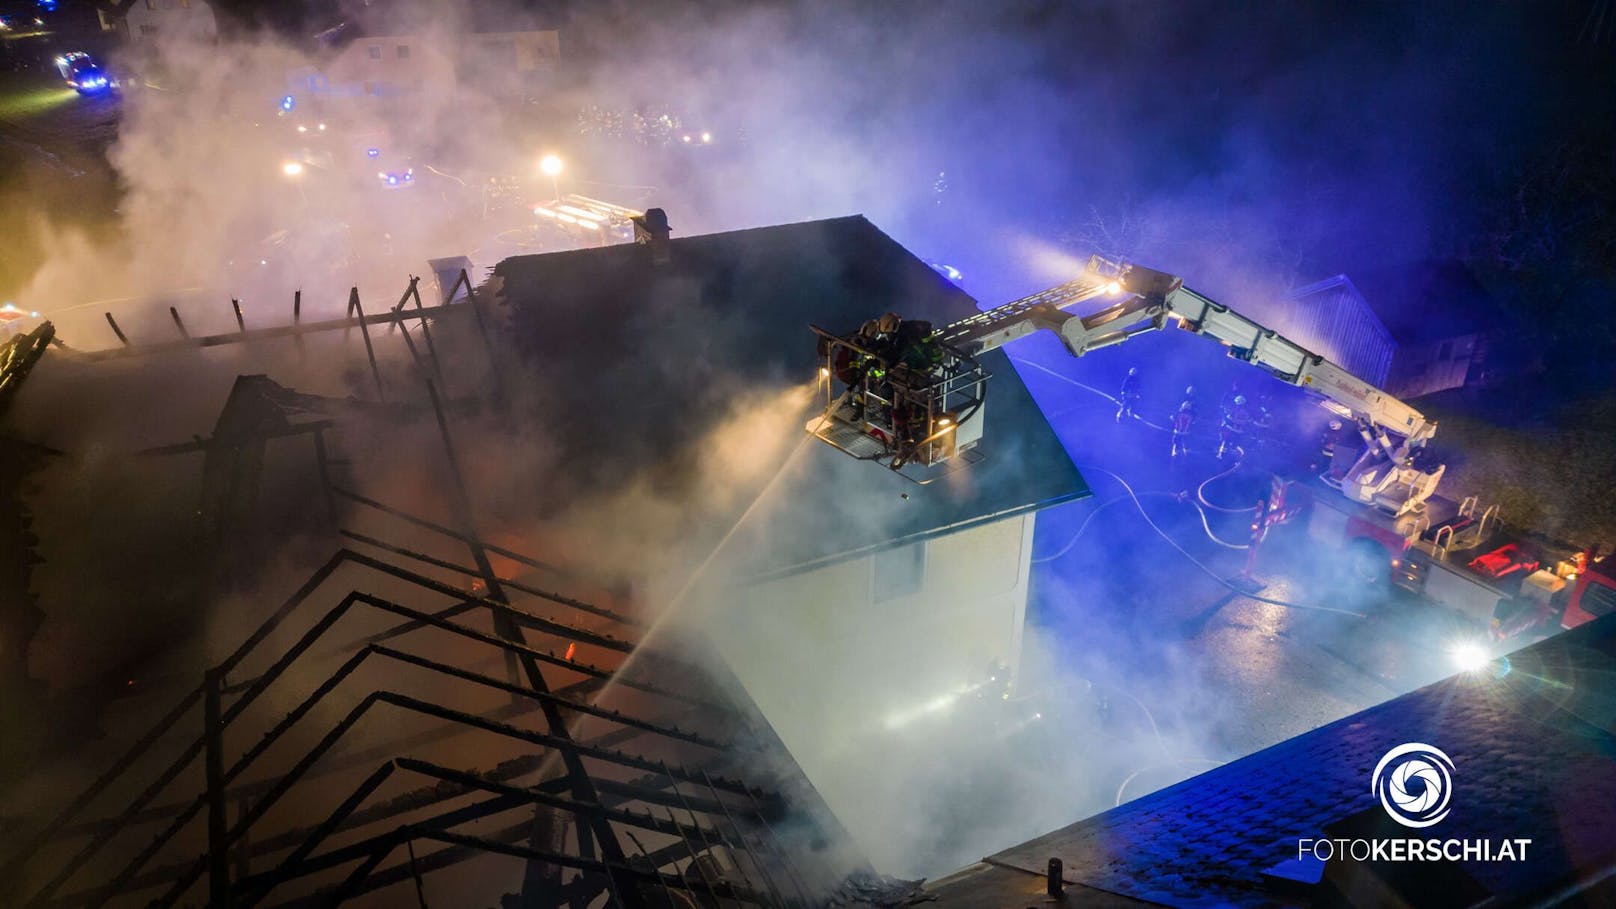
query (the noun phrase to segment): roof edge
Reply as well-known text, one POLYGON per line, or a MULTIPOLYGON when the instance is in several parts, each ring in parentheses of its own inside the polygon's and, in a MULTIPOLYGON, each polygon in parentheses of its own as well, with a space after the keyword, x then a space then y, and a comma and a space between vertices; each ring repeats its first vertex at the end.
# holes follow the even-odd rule
POLYGON ((936 527, 922 531, 772 570, 742 577, 737 584, 743 586, 781 579, 863 556, 867 556, 971 529, 991 523, 1044 510, 1061 504, 1093 497, 1093 492, 1084 481, 1082 490, 936 527))

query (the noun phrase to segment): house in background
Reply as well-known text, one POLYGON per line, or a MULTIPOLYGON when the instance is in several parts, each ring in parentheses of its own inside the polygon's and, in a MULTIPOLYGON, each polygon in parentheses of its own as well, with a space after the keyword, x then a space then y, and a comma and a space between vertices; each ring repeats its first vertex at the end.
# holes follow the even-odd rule
POLYGON ((1461 263, 1455 260, 1425 260, 1350 277, 1340 274, 1296 290, 1280 329, 1300 344, 1344 366, 1360 378, 1399 397, 1410 398, 1459 387, 1484 383, 1528 370, 1532 363, 1519 343, 1514 321, 1461 263))
POLYGON ((1342 273, 1333 277, 1302 287, 1293 294, 1289 306, 1279 318, 1281 332, 1305 347, 1346 368, 1360 379, 1384 388, 1396 346, 1394 339, 1351 279, 1342 273))
POLYGON ((136 43, 153 41, 160 36, 182 37, 209 42, 217 37, 217 22, 213 9, 206 0, 124 0, 98 9, 102 30, 121 32, 129 40, 136 43))
POLYGON ((291 74, 289 91, 309 94, 321 102, 349 99, 366 99, 407 103, 429 93, 445 96, 464 86, 496 100, 518 100, 536 97, 553 88, 559 71, 560 43, 558 30, 534 14, 522 11, 495 11, 475 2, 456 6, 453 16, 434 9, 388 8, 385 15, 367 16, 363 13, 315 36, 322 62, 291 74))
POLYGON ((457 74, 461 83, 474 85, 492 96, 512 99, 536 97, 555 88, 560 68, 560 34, 558 29, 529 10, 497 8, 481 3, 471 3, 465 31, 456 43, 457 74))
POLYGON ((323 102, 357 99, 404 100, 428 90, 451 91, 454 86, 455 67, 453 60, 438 41, 433 40, 424 33, 401 29, 396 33, 369 34, 351 26, 321 34, 323 41, 330 49, 328 57, 316 68, 294 74, 290 88, 294 94, 306 92, 323 102))

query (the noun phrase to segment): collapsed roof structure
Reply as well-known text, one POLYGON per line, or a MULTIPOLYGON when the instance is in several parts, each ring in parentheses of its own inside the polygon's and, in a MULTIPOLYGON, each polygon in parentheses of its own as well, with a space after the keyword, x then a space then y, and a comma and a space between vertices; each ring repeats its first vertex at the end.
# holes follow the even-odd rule
POLYGON ((7 813, 6 899, 27 907, 205 899, 217 905, 399 900, 453 892, 454 904, 619 905, 895 903, 913 888, 870 873, 867 832, 848 832, 817 778, 836 779, 823 721, 840 713, 859 726, 893 706, 860 690, 859 675, 897 660, 910 680, 889 693, 895 704, 1016 660, 1034 511, 1088 492, 1021 385, 1002 381, 992 418, 1016 427, 998 468, 910 493, 898 478, 797 443, 813 379, 810 320, 859 321, 893 308, 946 320, 970 311, 971 301, 860 217, 506 261, 483 288, 450 267, 435 302, 415 278, 394 307, 367 312, 356 291, 343 311, 259 326, 233 305, 234 331, 194 334, 175 308, 169 337, 106 317, 121 346, 86 352, 36 332, 7 346, 5 434, 36 452, 12 501, 43 560, 8 580, 29 651, 8 653, 8 668, 44 681, 39 702, 100 714, 100 725, 45 721, 65 742, 37 744, 34 758, 102 733, 120 745, 32 768, 30 796, 7 813), (697 634, 674 634, 656 572, 688 568, 703 551, 724 570, 685 587, 720 611, 690 610, 697 634), (868 642, 828 673, 813 631, 838 648, 852 627, 868 642), (673 537, 622 525, 626 514, 651 524, 671 511, 673 537), (975 588, 959 575, 967 557, 992 565, 975 588), (878 620, 859 615, 859 602, 888 604, 878 620), (602 556, 622 536, 643 546, 602 556), (809 692, 819 713, 790 711, 809 692))

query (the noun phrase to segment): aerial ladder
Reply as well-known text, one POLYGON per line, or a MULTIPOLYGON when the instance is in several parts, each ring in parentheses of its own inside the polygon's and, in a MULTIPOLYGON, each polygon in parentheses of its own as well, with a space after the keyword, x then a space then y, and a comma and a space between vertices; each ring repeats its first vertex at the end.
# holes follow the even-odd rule
POLYGON ((1446 467, 1416 467, 1416 455, 1432 437, 1437 426, 1414 408, 1264 326, 1185 286, 1182 278, 1148 268, 1094 256, 1079 278, 952 323, 923 336, 924 355, 918 358, 867 332, 842 337, 817 328, 826 409, 806 426, 815 437, 857 458, 880 462, 919 482, 927 482, 954 466, 979 460, 989 375, 977 361, 981 355, 1038 331, 1052 331, 1074 357, 1119 344, 1146 332, 1174 327, 1221 343, 1229 354, 1311 394, 1336 415, 1353 420, 1366 447, 1339 484, 1346 497, 1397 516, 1422 511, 1446 467), (1099 300, 1102 307, 1083 316, 1072 309, 1099 300))

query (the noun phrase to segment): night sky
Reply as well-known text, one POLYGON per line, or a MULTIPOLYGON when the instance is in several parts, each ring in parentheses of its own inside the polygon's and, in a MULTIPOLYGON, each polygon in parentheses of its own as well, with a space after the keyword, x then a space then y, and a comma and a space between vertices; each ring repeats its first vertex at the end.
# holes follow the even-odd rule
MULTIPOLYGON (((763 63, 804 75, 791 98, 805 126, 845 128, 884 138, 869 154, 906 157, 948 173, 959 194, 991 199, 1058 230, 1085 206, 1114 209, 1176 199, 1180 217, 1192 221, 1208 206, 1273 217, 1317 273, 1453 253, 1487 229, 1515 170, 1568 143, 1594 145, 1608 165, 1616 104, 1613 25, 1598 26, 1599 4, 1362 3, 976 4, 899 3, 878 4, 745 4, 659 5, 656 13, 627 4, 578 7, 568 48, 621 76, 624 45, 689 63, 711 82, 727 83, 763 63)), ((725 99, 742 110, 752 101, 744 91, 725 99)))

